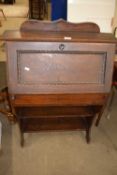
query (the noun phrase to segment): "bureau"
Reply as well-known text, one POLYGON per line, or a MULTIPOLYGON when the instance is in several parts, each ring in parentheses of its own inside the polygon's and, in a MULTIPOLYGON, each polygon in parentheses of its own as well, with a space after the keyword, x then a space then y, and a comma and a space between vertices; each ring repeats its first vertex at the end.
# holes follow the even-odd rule
POLYGON ((30 20, 23 23, 19 31, 5 31, 3 38, 6 44, 7 60, 7 72, 8 92, 13 114, 15 115, 21 132, 21 145, 25 144, 23 134, 26 132, 33 132, 49 130, 76 130, 80 129, 86 131, 86 139, 89 144, 90 140, 91 126, 100 112, 103 106, 106 102, 111 88, 113 69, 113 63, 115 51, 115 46, 116 40, 112 34, 101 34, 98 26, 93 23, 84 23, 76 24, 70 23, 60 20, 53 22, 45 22, 33 20, 30 20))

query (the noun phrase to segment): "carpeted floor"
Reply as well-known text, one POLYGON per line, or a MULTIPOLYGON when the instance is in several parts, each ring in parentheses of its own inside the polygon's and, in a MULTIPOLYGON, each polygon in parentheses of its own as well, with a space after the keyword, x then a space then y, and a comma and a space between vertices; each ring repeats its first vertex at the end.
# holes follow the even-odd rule
MULTIPOLYGON (((86 144, 84 136, 84 132, 74 131, 76 132, 67 131, 69 132, 45 132, 25 134, 25 145, 23 149, 20 145, 20 135, 19 130, 17 124, 11 126, 4 116, 0 115, 0 119, 3 125, 2 146, 2 150, 0 153, 0 175, 67 175, 116 175, 117 173, 117 115, 117 111, 116 107, 117 103, 117 92, 116 94, 113 103, 111 115, 109 119, 108 119, 103 116, 99 127, 97 128, 94 126, 92 129, 92 140, 90 144, 86 144)), ((0 86, 1 86, 6 84, 5 77, 5 64, 0 62, 0 86)))

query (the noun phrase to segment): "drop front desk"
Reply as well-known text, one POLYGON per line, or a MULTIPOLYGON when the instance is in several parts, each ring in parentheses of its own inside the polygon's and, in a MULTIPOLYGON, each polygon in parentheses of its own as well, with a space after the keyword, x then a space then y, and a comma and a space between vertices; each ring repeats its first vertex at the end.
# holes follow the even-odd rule
MULTIPOLYGON (((104 104, 106 103, 111 87, 113 68, 113 63, 115 51, 115 37, 111 34, 101 34, 99 28, 95 23, 82 23, 78 24, 68 23, 61 20, 54 22, 42 22, 34 20, 30 20, 22 24, 22 25, 19 31, 6 31, 3 38, 6 42, 7 60, 7 68, 8 90, 12 111, 16 117, 17 121, 18 121, 21 133, 21 145, 25 144, 23 134, 26 132, 32 132, 48 130, 76 130, 80 129, 86 131, 86 139, 88 143, 90 140, 90 133, 93 122, 100 112, 104 104)), ((97 118, 97 122, 99 122, 99 118, 97 118)))

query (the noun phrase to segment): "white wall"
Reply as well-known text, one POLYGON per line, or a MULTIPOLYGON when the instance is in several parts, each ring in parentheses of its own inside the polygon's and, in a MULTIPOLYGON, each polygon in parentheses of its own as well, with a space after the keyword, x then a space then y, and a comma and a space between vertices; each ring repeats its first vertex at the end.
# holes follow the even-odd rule
POLYGON ((115 6, 115 0, 68 0, 68 21, 75 22, 84 22, 88 21, 97 23, 100 27, 101 32, 112 32, 112 26, 111 24, 113 16, 114 18, 115 6))

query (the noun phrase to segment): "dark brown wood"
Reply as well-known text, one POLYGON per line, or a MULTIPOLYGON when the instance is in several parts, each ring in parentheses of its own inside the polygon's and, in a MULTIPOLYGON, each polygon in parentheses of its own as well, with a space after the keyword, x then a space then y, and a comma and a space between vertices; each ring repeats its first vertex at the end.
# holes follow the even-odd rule
POLYGON ((63 30, 63 32, 67 31, 65 32, 81 32, 86 33, 84 32, 93 33, 99 33, 100 31, 100 29, 98 25, 94 23, 90 22, 78 23, 66 22, 66 21, 62 19, 58 19, 60 20, 57 20, 53 22, 47 21, 43 21, 43 22, 35 20, 25 21, 21 26, 20 30, 23 32, 35 32, 44 31, 59 32, 57 31, 62 32, 63 30))
POLYGON ((47 2, 44 0, 29 0, 29 18, 32 19, 36 19, 40 20, 44 19, 45 15, 47 15, 46 6, 47 2))
POLYGON ((116 88, 117 86, 117 60, 114 64, 114 69, 113 80, 113 84, 116 88))
POLYGON ((68 115, 70 117, 76 117, 78 115, 80 117, 85 117, 85 116, 89 117, 93 115, 94 115, 95 111, 95 106, 86 106, 84 110, 84 106, 70 106, 68 109, 68 106, 47 106, 47 105, 42 107, 38 106, 30 106, 30 109, 29 106, 25 107, 20 106, 16 107, 16 111, 20 117, 21 118, 48 118, 46 117, 50 118, 54 118, 56 113, 56 116, 60 117, 58 118, 65 116, 67 119, 68 115))
POLYGON ((77 43, 51 42, 53 43, 47 42, 15 42, 8 42, 7 47, 9 54, 10 59, 8 59, 8 68, 11 75, 8 76, 9 90, 10 93, 21 94, 57 94, 72 93, 70 94, 77 93, 104 93, 104 92, 108 93, 110 89, 111 85, 113 68, 113 62, 110 58, 114 57, 114 48, 115 50, 114 44, 105 44, 95 43, 97 44, 89 43, 77 43), (88 66, 84 66, 84 61, 85 63, 88 66), (12 77, 14 77, 14 81, 12 81, 12 77))
POLYGON ((73 32, 68 31, 67 33, 62 31, 63 32, 56 32, 51 31, 43 32, 44 31, 36 32, 29 32, 11 31, 6 31, 1 39, 1 40, 12 41, 23 41, 27 42, 31 41, 48 42, 63 42, 68 43, 72 42, 88 43, 106 43, 104 44, 112 43, 114 46, 117 42, 117 39, 115 39, 114 35, 105 33, 93 33, 73 32))
POLYGON ((61 130, 86 130, 86 139, 88 144, 90 141, 90 136, 91 128, 93 121, 94 120, 96 111, 95 112, 95 107, 87 106, 85 108, 83 107, 73 106, 68 108, 68 106, 66 107, 63 106, 61 107, 56 106, 58 107, 53 106, 53 107, 48 106, 44 107, 17 107, 16 110, 20 126, 21 134, 21 143, 22 147, 24 144, 24 140, 23 133, 26 132, 30 132, 43 131, 48 130, 46 131, 61 130))
POLYGON ((103 105, 106 100, 107 100, 108 94, 96 93, 97 94, 92 93, 88 94, 84 93, 86 94, 39 94, 29 94, 31 95, 25 94, 19 94, 11 95, 10 97, 13 104, 13 105, 17 107, 18 106, 37 106, 72 106, 76 105, 80 106, 95 105, 103 105))
POLYGON ((20 31, 6 31, 3 36, 3 37, 0 38, 0 40, 13 41, 42 41, 40 42, 44 41, 49 42, 49 41, 54 42, 64 42, 81 42, 86 43, 84 42, 93 43, 116 43, 117 45, 117 40, 114 35, 113 35, 109 33, 100 33, 100 30, 98 25, 94 23, 84 22, 86 23, 73 23, 67 22, 61 19, 53 22, 47 21, 31 20, 24 22, 21 26, 20 31))
POLYGON ((23 132, 28 132, 44 130, 56 130, 81 129, 86 131, 86 137, 87 143, 89 143, 92 124, 97 114, 99 114, 106 101, 112 85, 113 61, 115 50, 116 40, 112 34, 106 34, 100 33, 99 27, 93 23, 86 23, 78 24, 68 23, 62 20, 54 22, 43 22, 32 20, 22 24, 20 31, 13 31, 5 32, 3 38, 6 42, 8 59, 7 60, 7 73, 9 96, 11 105, 14 109, 14 114, 16 115, 19 125, 21 133, 21 145, 24 144, 23 132))

